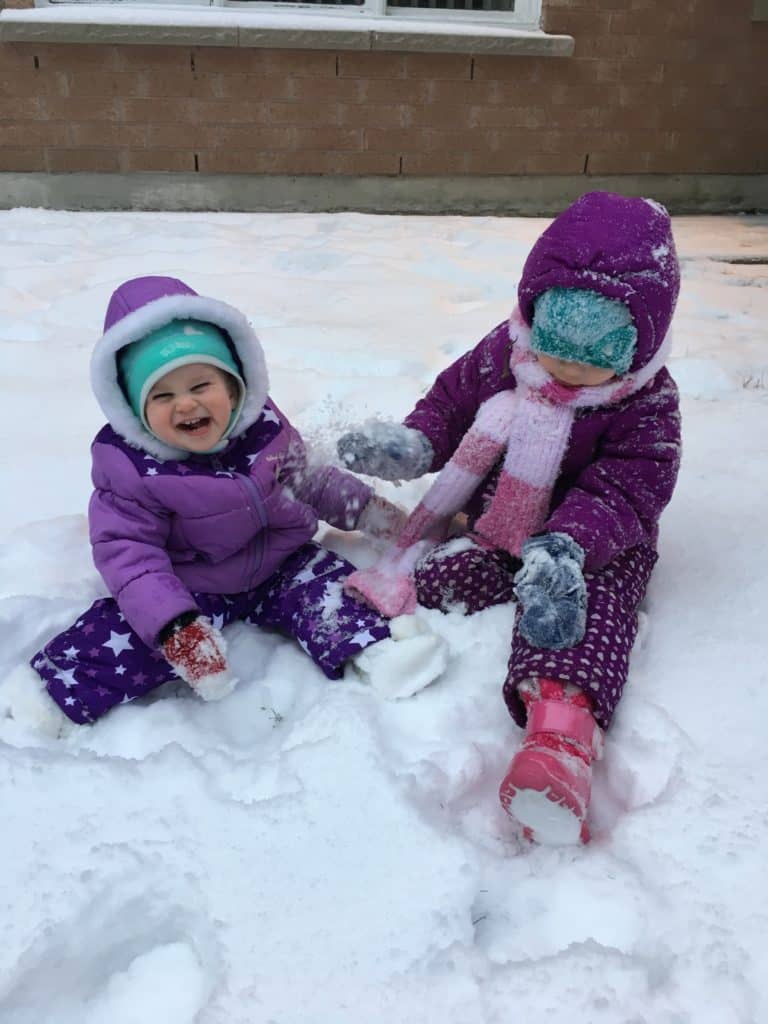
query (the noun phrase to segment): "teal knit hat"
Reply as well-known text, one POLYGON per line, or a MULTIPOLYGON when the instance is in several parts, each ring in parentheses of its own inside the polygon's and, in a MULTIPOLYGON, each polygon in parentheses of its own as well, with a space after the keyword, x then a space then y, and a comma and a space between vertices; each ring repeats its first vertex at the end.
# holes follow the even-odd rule
POLYGON ((245 396, 246 387, 239 367, 222 331, 211 323, 190 319, 172 321, 117 352, 121 386, 131 407, 146 428, 150 429, 145 416, 146 399, 153 385, 166 374, 182 366, 197 363, 211 364, 235 378, 239 386, 239 398, 231 418, 227 434, 239 415, 245 396))
POLYGON ((552 357, 612 370, 618 375, 626 373, 632 364, 637 341, 637 332, 629 308, 623 303, 590 290, 571 288, 552 288, 542 293, 535 301, 531 340, 531 348, 535 351, 552 357))

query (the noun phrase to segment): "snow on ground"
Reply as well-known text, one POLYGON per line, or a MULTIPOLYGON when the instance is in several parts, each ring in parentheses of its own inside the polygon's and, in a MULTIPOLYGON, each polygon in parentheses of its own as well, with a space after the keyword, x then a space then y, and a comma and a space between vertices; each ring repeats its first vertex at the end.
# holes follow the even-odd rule
MULTIPOLYGON (((768 1020, 765 777, 768 449, 768 271, 755 259, 768 257, 768 218, 679 218, 675 226, 684 272, 672 368, 684 394, 685 458, 677 494, 663 521, 662 558, 649 591, 647 627, 595 786, 596 840, 586 849, 550 850, 519 844, 496 802, 495 787, 520 738, 499 697, 514 611, 497 607, 470 619, 422 612, 451 645, 451 666, 441 681, 409 701, 384 703, 351 678, 331 685, 290 642, 238 625, 229 630, 232 658, 241 687, 222 704, 204 705, 180 685, 142 706, 128 705, 64 741, 40 739, 3 715, 3 681, 49 636, 67 625, 104 589, 90 562, 84 513, 89 492, 89 444, 102 419, 88 386, 88 359, 112 288, 137 273, 171 274, 244 309, 258 327, 271 369, 273 396, 323 453, 344 425, 375 414, 400 418, 440 370, 509 313, 522 260, 546 222, 495 218, 374 217, 357 215, 97 214, 18 210, 0 213, 0 351, 4 411, 0 433, 4 501, 0 553, 0 766, 2 793, 2 871, 0 877, 0 1021, 4 1024, 494 1024, 532 1020, 556 1024, 757 1024, 768 1020)), ((363 564, 375 556, 360 536, 327 532, 328 543, 363 564)), ((380 490, 412 504, 424 482, 380 490)))

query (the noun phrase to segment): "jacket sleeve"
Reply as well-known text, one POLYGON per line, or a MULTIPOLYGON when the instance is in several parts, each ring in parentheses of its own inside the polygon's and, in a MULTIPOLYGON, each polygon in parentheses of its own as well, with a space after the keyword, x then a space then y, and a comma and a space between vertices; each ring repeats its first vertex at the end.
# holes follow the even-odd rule
POLYGON ((659 517, 672 496, 679 468, 681 443, 679 403, 676 385, 665 370, 646 393, 637 395, 615 419, 602 439, 596 459, 583 471, 544 525, 546 531, 566 533, 578 542, 585 552, 585 568, 589 571, 599 570, 619 554, 641 543, 655 544, 659 517))
POLYGON ((404 420, 405 425, 422 432, 431 443, 434 453, 430 473, 441 469, 453 454, 474 420, 480 405, 498 391, 513 386, 514 382, 509 365, 511 346, 507 322, 503 322, 488 334, 473 348, 440 373, 431 388, 404 420))
POLYGON ((152 648, 157 647, 157 637, 162 628, 183 612, 199 610, 194 598, 174 572, 166 548, 169 531, 169 514, 148 501, 141 485, 141 479, 125 455, 112 446, 97 443, 92 448, 93 460, 92 473, 94 488, 89 507, 89 526, 94 562, 127 622, 145 643, 152 648))
POLYGON ((281 411, 279 414, 288 433, 288 441, 281 456, 277 477, 280 484, 287 488, 296 500, 310 507, 318 518, 339 530, 353 530, 373 491, 370 487, 345 470, 324 464, 313 465, 308 457, 305 445, 301 436, 281 411))

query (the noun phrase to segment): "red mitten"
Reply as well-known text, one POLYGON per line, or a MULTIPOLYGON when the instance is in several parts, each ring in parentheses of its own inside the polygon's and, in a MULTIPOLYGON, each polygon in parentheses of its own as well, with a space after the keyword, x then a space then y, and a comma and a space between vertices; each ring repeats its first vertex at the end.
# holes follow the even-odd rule
POLYGON ((175 671, 205 701, 222 699, 231 692, 237 681, 230 675, 226 659, 226 644, 221 633, 207 618, 199 616, 187 624, 173 630, 161 644, 165 658, 175 671))

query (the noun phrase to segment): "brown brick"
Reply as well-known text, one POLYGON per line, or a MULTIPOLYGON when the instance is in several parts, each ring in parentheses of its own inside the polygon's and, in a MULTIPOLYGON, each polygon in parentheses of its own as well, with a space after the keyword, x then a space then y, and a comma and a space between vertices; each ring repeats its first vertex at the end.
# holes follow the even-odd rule
POLYGON ((429 131, 422 129, 397 129, 375 128, 371 127, 364 130, 364 150, 371 152, 388 152, 403 153, 407 151, 414 152, 425 152, 429 150, 429 131))
POLYGON ((219 73, 229 76, 251 75, 266 76, 267 72, 267 51, 260 49, 221 47, 205 47, 192 51, 196 73, 207 74, 219 73))
POLYGON ((469 55, 437 54, 422 53, 424 54, 408 54, 404 56, 402 66, 405 76, 409 78, 427 78, 431 80, 457 79, 462 80, 469 80, 472 73, 472 59, 469 55))
POLYGON ((508 151, 510 152, 485 154, 471 153, 467 154, 466 171, 471 174, 537 175, 552 174, 580 174, 583 168, 582 159, 574 154, 562 156, 525 151, 508 151))
POLYGON ((402 172, 403 176, 450 175, 463 174, 467 173, 468 154, 462 153, 442 154, 405 152, 402 157, 402 172))
POLYGON ((69 132, 67 124, 58 122, 32 121, 21 123, 4 122, 0 123, 0 146, 18 147, 49 146, 65 146, 69 144, 69 132))
POLYGON ((120 170, 118 155, 117 151, 102 149, 46 149, 48 168, 51 173, 62 172, 116 172, 120 170))
POLYGON ((7 69, 15 71, 34 69, 35 48, 30 43, 5 43, 0 45, 0 73, 7 69))
POLYGON ((343 78, 382 79, 396 79, 406 77, 406 59, 403 54, 393 53, 364 51, 366 52, 343 52, 338 55, 338 75, 343 78))
POLYGON ((255 126, 251 127, 223 125, 212 129, 211 137, 214 145, 221 149, 230 149, 234 150, 245 149, 269 151, 293 148, 295 128, 282 126, 266 127, 255 126))
POLYGON ((366 83, 358 79, 288 79, 291 97, 297 101, 336 102, 353 104, 362 102, 365 98, 365 87, 366 83))
POLYGON ((336 83, 337 79, 293 79, 288 76, 274 76, 238 73, 225 75, 221 74, 211 75, 213 94, 218 98, 237 101, 250 100, 285 100, 293 98, 301 98, 302 91, 310 99, 322 99, 328 86, 336 83))
POLYGON ((175 98, 164 99, 156 98, 127 98, 122 101, 123 119, 127 122, 152 123, 166 123, 193 122, 198 109, 198 101, 189 99, 175 98))
POLYGON ((26 98, 33 96, 55 94, 57 90, 57 82, 54 77, 35 70, 28 71, 23 70, 0 74, 0 98, 26 98))
POLYGON ((262 125, 269 123, 269 109, 267 103, 249 98, 238 100, 203 100, 195 101, 194 109, 190 119, 205 125, 215 126, 220 124, 238 126, 262 125))
POLYGON ((117 121, 121 119, 123 101, 115 98, 83 97, 74 99, 69 97, 45 96, 42 101, 43 108, 51 121, 59 120, 64 121, 117 121))
POLYGON ((141 95, 142 77, 136 72, 126 73, 94 70, 85 68, 65 73, 66 89, 61 90, 62 94, 75 99, 95 97, 129 97, 141 95))
POLYGON ((507 128, 516 128, 520 127, 533 128, 543 127, 548 124, 551 114, 543 107, 517 107, 502 105, 470 108, 473 126, 484 129, 507 128))
POLYGON ((271 173, 290 174, 329 174, 352 175, 385 174, 390 175, 399 173, 400 161, 398 156, 393 154, 336 152, 301 151, 275 153, 271 173))
MULTIPOLYGON (((420 128, 456 129, 468 129, 476 125, 476 120, 473 116, 473 110, 479 109, 466 105, 454 106, 430 104, 428 105, 419 105, 411 107, 410 125, 420 128)), ((374 121, 372 124, 379 128, 378 123, 374 121)), ((493 109, 491 108, 478 108, 482 109, 493 109)))
POLYGON ((394 128, 409 127, 412 122, 412 108, 405 105, 342 104, 338 108, 340 125, 353 128, 366 128, 374 126, 380 128, 394 128))
POLYGON ((474 58, 473 81, 502 80, 511 80, 522 83, 533 83, 539 81, 541 74, 542 59, 532 57, 498 56, 485 55, 474 58))
POLYGON ((70 146, 78 148, 144 148, 147 143, 147 126, 132 124, 128 125, 111 122, 98 122, 90 121, 81 123, 73 123, 69 125, 70 139, 70 146))
POLYGON ((7 172, 38 172, 47 170, 43 148, 12 148, 4 145, 0 149, 0 171, 7 172))
POLYGON ((89 68, 93 70, 117 70, 118 66, 116 48, 109 44, 85 44, 41 43, 43 44, 28 44, 33 47, 41 70, 60 70, 65 71, 82 68, 89 68))
POLYGON ((177 97, 184 97, 206 99, 212 99, 220 97, 220 76, 212 75, 205 75, 149 68, 139 74, 139 95, 146 97, 172 98, 177 97))
POLYGON ((198 154, 198 169, 201 174, 232 173, 273 173, 275 153, 267 150, 228 147, 223 149, 207 150, 201 150, 198 154))
POLYGON ((37 96, 27 98, 17 98, 12 101, 5 99, 0 99, 0 121, 20 121, 41 119, 45 116, 40 100, 37 96))
POLYGON ((142 128, 146 133, 146 147, 154 149, 195 150, 211 146, 212 132, 209 126, 197 124, 164 124, 162 125, 150 125, 142 128))
MULTIPOLYGON (((424 102, 435 104, 444 104, 448 106, 459 105, 483 105, 492 104, 498 101, 499 92, 503 85, 496 81, 472 81, 467 83, 442 81, 435 81, 427 82, 427 92, 424 102)), ((541 92, 532 88, 530 92, 531 96, 541 97, 541 92)))
POLYGON ((622 61, 605 59, 589 62, 594 65, 596 82, 602 83, 623 83, 627 84, 640 83, 659 84, 665 80, 665 63, 646 60, 630 60, 622 61))
POLYGON ((294 102, 272 102, 267 105, 270 123, 278 125, 329 126, 335 126, 339 124, 339 105, 326 103, 294 102))
MULTIPOLYGON (((431 87, 434 83, 427 81, 415 79, 361 79, 362 85, 362 94, 364 102, 375 104, 397 103, 414 104, 428 102, 431 87)), ((445 83, 452 85, 456 83, 445 83)))
POLYGON ((337 57, 335 52, 303 49, 297 50, 280 50, 265 50, 265 74, 271 77, 290 76, 290 77, 333 78, 337 76, 337 57))
POLYGON ((115 46, 115 69, 122 71, 132 71, 159 70, 169 73, 185 74, 191 70, 193 59, 193 49, 181 46, 127 45, 115 46))
POLYGON ((313 127, 297 126, 292 129, 293 133, 292 146, 298 150, 328 150, 339 151, 363 149, 364 130, 333 127, 313 127))
POLYGON ((123 173, 140 172, 172 172, 195 171, 195 157, 193 152, 189 151, 168 150, 156 149, 150 150, 139 149, 135 150, 125 150, 120 153, 120 168, 123 173))

